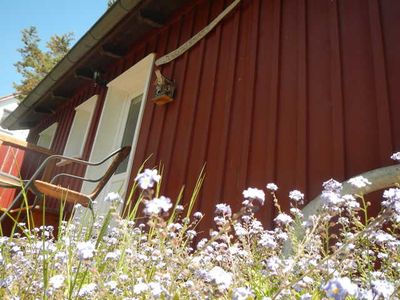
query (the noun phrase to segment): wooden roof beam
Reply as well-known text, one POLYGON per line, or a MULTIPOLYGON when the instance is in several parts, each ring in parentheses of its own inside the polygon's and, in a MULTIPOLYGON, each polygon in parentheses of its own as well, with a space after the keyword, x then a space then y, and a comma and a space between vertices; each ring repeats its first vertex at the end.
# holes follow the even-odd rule
POLYGON ((153 28, 160 28, 164 26, 164 22, 163 21, 160 17, 159 13, 156 12, 151 10, 146 10, 142 9, 139 13, 138 16, 138 20, 144 24, 145 24, 153 28))
POLYGON ((54 114, 55 112, 55 110, 49 107, 41 106, 37 106, 39 107, 35 107, 34 110, 35 113, 46 114, 54 114))
POLYGON ((94 72, 92 70, 83 68, 80 68, 75 70, 74 75, 77 78, 82 79, 90 81, 93 81, 94 79, 94 72))
POLYGON ((70 95, 63 94, 57 93, 54 91, 52 92, 51 93, 51 97, 55 99, 65 101, 69 99, 70 97, 70 95))
POLYGON ((124 55, 124 51, 121 50, 111 46, 112 45, 105 44, 101 46, 99 51, 101 55, 106 56, 117 59, 122 58, 124 55))

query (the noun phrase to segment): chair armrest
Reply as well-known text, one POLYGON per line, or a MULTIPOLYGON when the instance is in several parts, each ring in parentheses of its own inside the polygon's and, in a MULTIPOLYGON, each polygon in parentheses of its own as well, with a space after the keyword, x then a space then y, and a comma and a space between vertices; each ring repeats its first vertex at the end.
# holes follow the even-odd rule
POLYGON ((84 178, 84 177, 71 174, 65 173, 61 173, 56 175, 51 179, 50 183, 53 184, 54 184, 55 180, 61 177, 67 177, 84 181, 89 182, 95 183, 100 181, 104 176, 100 177, 101 178, 94 179, 84 178))
POLYGON ((1 133, 0 134, 0 144, 2 143, 8 145, 24 150, 30 150, 38 153, 47 155, 51 155, 55 154, 54 152, 49 149, 39 146, 30 143, 19 139, 12 136, 1 133))
POLYGON ((60 160, 61 165, 63 165, 71 163, 76 163, 85 165, 90 166, 96 166, 100 165, 104 163, 119 153, 126 150, 127 147, 124 147, 117 150, 116 150, 100 161, 94 162, 83 160, 79 158, 69 157, 61 155, 53 155, 48 157, 43 163, 43 165, 47 164, 49 160, 60 160))
MULTIPOLYGON (((65 160, 66 159, 61 159, 57 164, 56 162, 56 167, 62 167, 73 163, 73 161, 65 160)), ((82 160, 82 158, 80 157, 73 157, 73 158, 78 160, 82 160)))
MULTIPOLYGON (((77 163, 89 166, 96 166, 101 165, 119 153, 124 151, 125 152, 130 150, 130 147, 123 147, 113 152, 102 160, 97 162, 93 162, 87 161, 77 158, 69 157, 58 155, 54 155, 49 157, 43 162, 38 171, 51 161, 54 160, 60 160, 60 162, 56 163, 56 167, 67 165, 73 163, 77 163)), ((103 179, 105 175, 104 175, 99 178, 95 179, 91 179, 67 173, 60 173, 48 180, 50 183, 54 183, 57 178, 62 177, 67 177, 84 181, 91 182, 98 182, 103 179)), ((36 178, 35 174, 32 179, 36 178)))

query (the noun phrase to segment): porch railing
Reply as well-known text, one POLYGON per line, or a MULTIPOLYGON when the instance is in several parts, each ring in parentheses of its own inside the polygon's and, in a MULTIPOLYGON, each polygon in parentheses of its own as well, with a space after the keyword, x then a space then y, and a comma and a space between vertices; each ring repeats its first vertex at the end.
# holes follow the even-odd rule
MULTIPOLYGON (((29 178, 45 158, 50 155, 54 154, 51 150, 32 144, 9 135, 0 133, 0 171, 11 175, 26 179, 29 178)), ((16 190, 0 188, 0 207, 7 208, 14 198, 16 190)), ((49 177, 53 171, 50 167, 44 172, 43 177, 49 177)))

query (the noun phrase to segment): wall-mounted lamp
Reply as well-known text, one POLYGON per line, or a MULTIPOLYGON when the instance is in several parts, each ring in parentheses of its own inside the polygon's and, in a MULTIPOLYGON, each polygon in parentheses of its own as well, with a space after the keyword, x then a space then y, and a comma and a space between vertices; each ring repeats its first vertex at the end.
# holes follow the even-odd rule
POLYGON ((97 85, 104 87, 106 86, 107 82, 103 77, 103 73, 101 71, 97 71, 97 70, 93 72, 93 80, 96 86, 97 85))
POLYGON ((172 80, 168 79, 161 74, 160 70, 156 69, 158 70, 155 70, 156 78, 156 83, 155 81, 156 87, 154 96, 155 97, 151 100, 158 105, 163 105, 167 103, 172 102, 175 90, 175 84, 172 80))
POLYGON ((99 70, 94 70, 91 68, 80 68, 75 70, 75 77, 78 78, 89 81, 93 82, 94 86, 106 86, 107 82, 103 77, 103 72, 99 70))

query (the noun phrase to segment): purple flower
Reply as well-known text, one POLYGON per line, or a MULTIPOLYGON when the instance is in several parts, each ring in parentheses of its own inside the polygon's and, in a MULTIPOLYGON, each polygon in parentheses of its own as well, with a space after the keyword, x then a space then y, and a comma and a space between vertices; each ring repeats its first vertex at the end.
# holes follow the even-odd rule
POLYGON ((340 278, 334 278, 329 281, 328 282, 323 288, 328 298, 331 298, 337 300, 344 300, 348 295, 353 296, 357 293, 357 289, 358 289, 357 285, 353 284, 349 278, 347 277, 344 277, 340 278))

